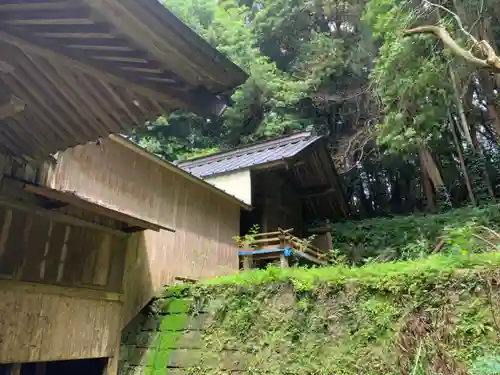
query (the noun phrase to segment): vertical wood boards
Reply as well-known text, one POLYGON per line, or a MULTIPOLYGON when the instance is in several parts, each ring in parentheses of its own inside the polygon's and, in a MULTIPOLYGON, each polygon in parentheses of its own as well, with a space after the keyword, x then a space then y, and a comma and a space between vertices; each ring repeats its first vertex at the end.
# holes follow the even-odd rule
POLYGON ((73 148, 61 153, 56 167, 48 173, 47 187, 67 191, 74 191, 89 200, 163 226, 175 229, 175 233, 164 231, 144 231, 132 235, 128 242, 123 290, 125 295, 124 324, 139 312, 159 288, 174 281, 175 277, 198 279, 238 271, 237 247, 233 239, 239 232, 239 222, 240 208, 238 204, 164 167, 120 144, 104 138, 99 145, 90 144, 73 148))
POLYGON ((3 279, 71 286, 84 286, 114 292, 121 292, 126 245, 126 239, 116 237, 111 234, 103 233, 93 229, 79 227, 62 223, 24 211, 4 207, 0 207, 0 280, 3 279))
POLYGON ((269 232, 276 231, 279 227, 284 228, 294 228, 294 235, 302 237, 305 227, 302 216, 302 209, 300 197, 292 186, 275 172, 262 171, 256 179, 256 185, 257 205, 262 206, 264 209, 261 226, 262 232, 269 232))
POLYGON ((120 329, 120 316, 122 305, 120 301, 107 300, 63 295, 59 294, 63 287, 49 287, 53 293, 44 293, 25 291, 14 288, 3 287, 5 282, 0 281, 0 363, 13 363, 107 357, 112 355, 119 339, 120 329))

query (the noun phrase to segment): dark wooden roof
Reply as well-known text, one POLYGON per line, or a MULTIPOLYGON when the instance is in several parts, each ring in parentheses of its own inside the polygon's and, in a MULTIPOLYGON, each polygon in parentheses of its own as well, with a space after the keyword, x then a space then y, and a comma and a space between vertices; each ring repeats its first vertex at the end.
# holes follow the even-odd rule
POLYGON ((226 151, 177 163, 178 167, 198 177, 205 178, 246 169, 252 170, 258 183, 266 183, 265 177, 266 173, 276 173, 283 177, 295 188, 301 199, 304 209, 306 220, 340 217, 347 217, 348 211, 340 179, 328 149, 326 138, 309 132, 302 132, 252 144, 226 151), (265 173, 263 177, 258 173, 265 173))
POLYGON ((203 115, 216 115, 225 103, 224 95, 247 79, 246 74, 204 41, 155 0, 0 0, 0 142, 1 152, 29 157, 37 157, 110 134, 121 132, 178 108, 184 108, 203 115))

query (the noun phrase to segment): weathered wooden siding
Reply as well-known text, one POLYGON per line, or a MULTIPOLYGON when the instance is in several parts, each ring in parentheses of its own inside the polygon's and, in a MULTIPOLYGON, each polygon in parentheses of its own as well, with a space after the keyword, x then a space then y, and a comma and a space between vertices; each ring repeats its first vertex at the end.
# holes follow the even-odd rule
POLYGON ((75 286, 114 292, 121 292, 125 257, 126 240, 94 229, 75 226, 39 215, 33 212, 3 206, 0 201, 0 280, 12 280, 68 286, 75 286))
POLYGON ((232 236, 238 235, 240 207, 232 201, 215 193, 111 140, 104 140, 97 144, 90 144, 73 148, 59 155, 57 164, 48 175, 49 187, 62 190, 77 191, 79 195, 100 204, 173 229, 175 233, 163 230, 159 232, 147 231, 133 235, 128 245, 124 284, 125 306, 125 323, 141 309, 158 288, 173 281, 176 276, 196 279, 238 271, 237 249, 232 236))
MULTIPOLYGON (((121 297, 126 240, 122 238, 87 227, 81 227, 58 220, 58 216, 43 216, 47 211, 37 211, 14 201, 0 201, 0 363, 43 361, 100 357, 110 356, 118 343, 123 303, 121 297)), ((64 207, 59 213, 61 217, 70 209, 64 207)))
POLYGON ((112 356, 119 339, 121 302, 117 300, 107 299, 101 294, 94 295, 82 289, 4 281, 0 281, 0 363, 14 363, 107 357, 112 356))

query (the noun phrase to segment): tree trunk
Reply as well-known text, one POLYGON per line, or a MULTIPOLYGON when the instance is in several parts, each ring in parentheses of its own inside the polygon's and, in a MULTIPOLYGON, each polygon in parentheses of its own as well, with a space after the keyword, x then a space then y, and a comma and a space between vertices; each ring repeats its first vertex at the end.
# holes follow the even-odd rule
POLYGON ((443 185, 441 176, 433 159, 429 151, 424 147, 419 150, 419 155, 421 167, 424 192, 426 199, 427 206, 428 210, 432 212, 436 212, 435 190, 432 188, 443 185))
POLYGON ((436 212, 436 207, 435 196, 433 188, 423 159, 420 157, 421 170, 422 174, 423 190, 423 194, 424 192, 426 206, 428 211, 432 212, 436 212))
POLYGON ((465 163, 463 156, 462 149, 457 136, 456 131, 456 125, 454 120, 449 113, 450 124, 450 128, 459 159, 460 166, 464 176, 464 179, 468 194, 470 200, 473 205, 477 205, 473 191, 468 172, 467 171, 465 163))
POLYGON ((444 185, 439 169, 432 155, 427 147, 422 147, 419 152, 421 159, 429 177, 435 190, 444 185))
POLYGON ((487 106, 488 116, 495 130, 496 135, 497 139, 500 134, 500 116, 499 116, 496 104, 496 96, 494 92, 494 87, 489 73, 481 71, 479 73, 480 83, 483 90, 484 96, 487 106))
MULTIPOLYGON (((485 160, 484 153, 482 148, 477 139, 477 135, 475 129, 475 127, 471 125, 471 134, 475 153, 481 157, 483 161, 485 160)), ((492 199, 495 199, 495 196, 490 177, 487 170, 486 165, 483 171, 483 176, 488 192, 488 193, 492 199)))
POLYGON ((462 100, 455 73, 451 65, 449 66, 449 72, 453 89, 454 95, 455 100, 460 118, 463 133, 466 140, 469 145, 472 146, 472 141, 468 125, 462 100))

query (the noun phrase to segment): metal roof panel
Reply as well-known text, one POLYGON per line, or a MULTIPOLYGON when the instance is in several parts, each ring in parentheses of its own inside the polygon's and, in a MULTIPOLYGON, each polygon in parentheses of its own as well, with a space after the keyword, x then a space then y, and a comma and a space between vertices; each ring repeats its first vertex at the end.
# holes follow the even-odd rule
POLYGON ((184 170, 198 177, 206 177, 230 172, 289 158, 296 155, 307 147, 321 138, 321 136, 313 135, 309 132, 303 132, 287 136, 238 148, 199 158, 180 162, 176 164, 184 170))

